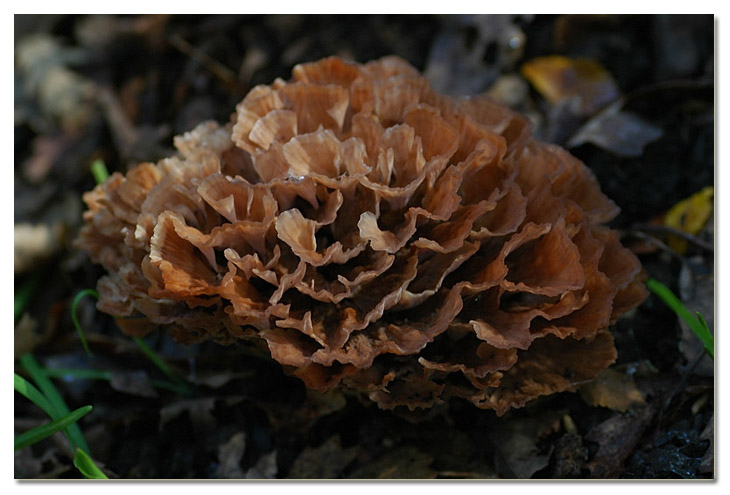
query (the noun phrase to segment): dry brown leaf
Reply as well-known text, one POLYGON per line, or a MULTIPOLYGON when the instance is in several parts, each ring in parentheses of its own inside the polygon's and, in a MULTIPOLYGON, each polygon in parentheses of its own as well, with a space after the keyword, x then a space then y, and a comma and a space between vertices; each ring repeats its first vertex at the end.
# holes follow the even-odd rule
POLYGON ((629 376, 612 368, 608 368, 602 372, 591 382, 581 386, 580 391, 582 397, 589 405, 606 407, 613 410, 624 412, 637 406, 645 404, 645 400, 641 392, 629 376))
POLYGON ((575 478, 580 476, 583 467, 586 461, 587 451, 583 444, 582 437, 575 433, 566 433, 557 440, 555 451, 553 455, 554 468, 553 477, 557 479, 575 478))
POLYGON ((529 479, 537 472, 548 466, 552 448, 545 452, 541 453, 537 446, 537 442, 545 435, 559 428, 560 422, 560 415, 551 413, 539 418, 517 418, 506 422, 488 434, 499 454, 497 458, 498 464, 504 464, 507 477, 519 479, 529 479))
POLYGON ((591 478, 615 478, 621 473, 625 459, 635 450, 636 445, 658 410, 659 403, 655 401, 631 415, 616 412, 610 418, 594 427, 585 435, 584 439, 598 444, 598 449, 593 457, 586 466, 590 472, 591 478))
POLYGON ((355 458, 358 452, 358 447, 356 446, 345 448, 341 446, 339 435, 334 435, 327 440, 321 445, 315 448, 309 447, 305 448, 299 455, 289 471, 288 478, 299 479, 329 479, 338 478, 344 470, 355 458))

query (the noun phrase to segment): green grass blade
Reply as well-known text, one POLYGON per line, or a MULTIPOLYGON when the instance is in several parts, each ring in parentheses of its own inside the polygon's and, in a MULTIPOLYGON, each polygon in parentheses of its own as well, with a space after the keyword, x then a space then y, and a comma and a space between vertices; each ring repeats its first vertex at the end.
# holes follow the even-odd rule
POLYGON ((103 183, 109 176, 109 174, 104 161, 100 159, 96 159, 91 165, 91 171, 97 184, 103 183))
POLYGON ((189 393, 189 388, 185 382, 167 366, 167 365, 141 338, 135 337, 133 339, 143 352, 162 372, 164 374, 174 382, 183 390, 185 394, 189 393))
POLYGON ((55 408, 35 386, 16 373, 14 376, 14 389, 19 393, 31 401, 49 415, 52 419, 61 416, 55 408))
POLYGON ((702 314, 698 311, 697 310, 696 315, 698 320, 705 329, 709 332, 709 328, 702 314))
MULTIPOLYGON (((44 371, 47 376, 53 378, 68 379, 112 381, 114 373, 107 371, 90 369, 68 368, 45 368, 44 371)), ((185 394, 187 390, 179 384, 161 380, 150 379, 150 384, 157 388, 168 390, 181 394, 185 394)))
POLYGON ((133 337, 134 342, 138 345, 143 352, 165 375, 174 380, 180 379, 175 374, 167 365, 141 338, 137 337, 133 337))
POLYGON ((86 451, 80 448, 76 448, 73 464, 82 474, 82 475, 88 479, 109 479, 96 465, 86 451))
MULTIPOLYGON (((185 382, 171 370, 157 354, 140 338, 134 337, 133 339, 147 357, 168 377, 174 382, 172 384, 163 382, 156 382, 160 387, 175 391, 182 394, 189 394, 189 388, 185 382)), ((93 289, 84 289, 77 294, 74 299, 72 304, 71 311, 72 320, 87 355, 92 356, 91 352, 76 313, 77 306, 80 300, 87 295, 98 299, 99 295, 97 291, 93 289)), ((90 378, 99 379, 110 379, 107 377, 89 376, 90 378)))
POLYGON ((100 380, 107 381, 111 380, 113 373, 109 371, 91 369, 75 368, 45 368, 44 371, 47 376, 53 378, 58 378, 64 380, 74 379, 81 380, 100 380))
MULTIPOLYGON (((61 416, 69 414, 69 409, 61 395, 31 354, 25 354, 19 358, 20 362, 36 384, 38 388, 54 408, 57 414, 53 419, 59 419, 61 416)), ((68 439, 71 444, 73 449, 80 447, 86 451, 90 451, 77 423, 73 423, 64 429, 68 439)))
POLYGON ((699 314, 699 319, 694 316, 669 288, 660 282, 654 279, 649 279, 646 283, 648 288, 656 295, 680 317, 686 322, 692 331, 701 341, 707 353, 714 359, 714 338, 703 318, 699 314))
POLYGON ((87 405, 76 410, 60 418, 43 425, 36 427, 21 434, 15 437, 14 442, 14 449, 15 451, 38 442, 57 432, 66 428, 75 423, 82 417, 89 413, 93 409, 91 405, 87 405))
POLYGON ((708 353, 714 360, 714 337, 710 331, 708 326, 702 314, 698 310, 696 313, 697 318, 701 325, 704 331, 703 333, 705 336, 704 338, 700 337, 703 343, 705 349, 708 353))
POLYGON ((75 295, 71 308, 71 315, 73 324, 81 341, 83 347, 88 356, 91 358, 92 354, 90 350, 84 333, 77 316, 77 307, 81 299, 87 296, 91 296, 98 299, 99 295, 97 291, 93 289, 84 289, 75 295))

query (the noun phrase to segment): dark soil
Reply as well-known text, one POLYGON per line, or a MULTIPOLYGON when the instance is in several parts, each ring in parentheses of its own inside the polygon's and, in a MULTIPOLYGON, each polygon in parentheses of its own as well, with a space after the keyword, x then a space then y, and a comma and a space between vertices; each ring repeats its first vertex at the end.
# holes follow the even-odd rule
MULTIPOLYGON (((71 320, 70 305, 77 292, 94 286, 104 271, 71 245, 81 224, 81 194, 95 187, 89 164, 101 157, 111 172, 172 154, 172 137, 207 119, 227 121, 235 106, 252 86, 290 76, 292 65, 334 54, 363 62, 391 53, 403 57, 429 77, 439 91, 455 94, 487 92, 502 76, 514 76, 512 105, 534 118, 538 135, 566 146, 582 122, 592 118, 549 105, 520 75, 520 66, 535 57, 554 54, 594 59, 611 74, 624 100, 620 108, 641 118, 642 124, 660 129, 662 136, 643 145, 638 156, 625 156, 619 145, 601 148, 589 142, 570 149, 595 171, 603 189, 623 210, 611 225, 622 230, 624 242, 640 256, 648 276, 666 283, 693 311, 700 310, 712 327, 714 318, 712 219, 681 255, 667 248, 664 230, 656 227, 670 207, 714 182, 714 21, 712 16, 189 16, 15 16, 15 245, 31 259, 15 269, 16 305, 19 293, 28 288, 30 296, 15 323, 15 357, 30 351, 43 366, 112 372, 112 380, 88 380, 73 374, 54 380, 71 409, 92 403, 95 410, 79 422, 95 461, 109 477, 131 478, 714 478, 714 366, 674 314, 654 295, 613 327, 620 358, 614 368, 626 376, 645 401, 625 412, 588 404, 578 393, 568 392, 544 398, 502 417, 457 400, 420 419, 394 414, 342 393, 313 394, 262 353, 243 344, 179 346, 162 334, 145 340, 191 387, 187 395, 150 385, 165 378, 130 339, 121 335, 112 318, 95 310, 91 297, 79 303, 79 317, 94 355, 86 356, 71 320), (51 233, 52 242, 38 245, 18 235, 18 224, 41 226, 51 233), (18 51, 37 35, 44 36, 46 49, 18 51), (47 82, 62 73, 74 80, 73 85, 47 82)), ((60 434, 15 453, 15 478, 77 478, 65 439, 60 434)), ((48 420, 34 404, 15 394, 16 434, 48 420)))

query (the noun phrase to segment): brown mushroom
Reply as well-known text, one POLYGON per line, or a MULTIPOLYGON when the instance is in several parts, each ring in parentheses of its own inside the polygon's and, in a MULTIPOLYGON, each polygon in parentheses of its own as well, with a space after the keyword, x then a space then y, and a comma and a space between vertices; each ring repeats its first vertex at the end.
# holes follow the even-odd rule
POLYGON ((157 328, 169 330, 179 342, 264 340, 273 358, 313 389, 348 388, 365 393, 381 407, 425 408, 458 396, 501 414, 539 396, 566 390, 595 376, 615 360, 616 353, 608 326, 621 314, 641 303, 645 296, 637 257, 621 246, 616 233, 601 225, 619 213, 615 204, 602 194, 591 171, 564 149, 532 139, 528 119, 486 98, 453 99, 435 93, 415 69, 399 58, 388 57, 359 66, 334 57, 295 67, 292 80, 255 87, 240 103, 228 126, 208 122, 175 139, 178 156, 134 167, 125 175, 115 174, 84 197, 88 207, 79 244, 109 272, 99 283, 99 308, 117 317, 123 330, 136 336, 157 328))

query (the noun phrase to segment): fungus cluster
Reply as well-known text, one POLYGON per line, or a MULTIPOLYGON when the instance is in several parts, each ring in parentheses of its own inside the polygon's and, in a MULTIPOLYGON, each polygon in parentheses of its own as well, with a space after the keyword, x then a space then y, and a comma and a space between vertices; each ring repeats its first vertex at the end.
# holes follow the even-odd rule
POLYGON ((437 94, 415 69, 399 58, 388 57, 362 65, 331 58, 294 67, 292 80, 252 88, 225 127, 208 121, 174 140, 179 155, 131 168, 126 175, 116 173, 83 197, 88 206, 79 244, 109 272, 98 282, 99 308, 115 317, 126 334, 141 335, 160 327, 182 342, 254 340, 267 344, 272 358, 315 390, 343 387, 364 393, 382 408, 427 408, 455 396, 501 414, 541 395, 563 391, 592 378, 614 361, 616 353, 608 325, 645 298, 638 259, 620 244, 617 233, 602 225, 619 213, 616 205, 601 193, 594 175, 578 160, 560 147, 533 140, 528 119, 485 97, 454 99, 437 94))

